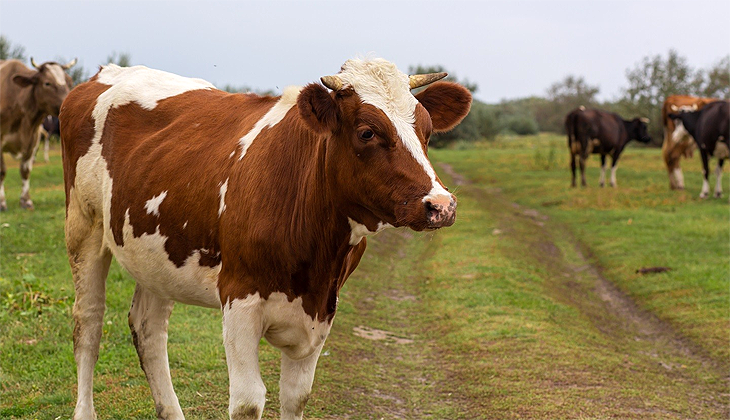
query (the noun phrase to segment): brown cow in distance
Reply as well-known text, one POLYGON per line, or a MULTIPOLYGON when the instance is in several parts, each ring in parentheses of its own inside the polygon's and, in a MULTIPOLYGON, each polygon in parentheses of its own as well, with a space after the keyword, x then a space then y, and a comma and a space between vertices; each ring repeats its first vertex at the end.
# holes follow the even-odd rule
MULTIPOLYGON (((41 122, 46 115, 58 115, 62 102, 73 86, 72 78, 64 72, 76 63, 75 59, 64 65, 53 62, 49 62, 38 65, 30 58, 35 69, 29 69, 21 62, 17 60, 0 61, 0 151, 10 153, 21 161, 20 170, 22 185, 20 204, 22 208, 33 209, 33 204, 29 194, 29 178, 36 150, 39 143, 41 122)), ((7 209, 4 187, 4 180, 6 173, 4 158, 0 152, 0 212, 7 209)))
POLYGON ((667 168, 671 189, 685 189, 684 179, 680 161, 682 157, 688 158, 692 157, 695 143, 691 137, 686 135, 674 136, 675 128, 675 121, 668 117, 670 113, 700 111, 705 105, 719 100, 715 98, 697 97, 685 95, 673 95, 666 98, 662 108, 662 122, 664 130, 664 137, 662 147, 662 156, 665 162, 667 168))
POLYGON ((105 282, 112 256, 134 277, 137 283, 128 320, 142 368, 148 380, 159 419, 183 419, 183 414, 172 386, 167 354, 167 324, 175 301, 221 309, 229 384, 229 416, 233 419, 260 419, 267 395, 259 372, 258 347, 262 337, 281 351, 280 401, 282 419, 301 419, 312 385, 316 363, 335 316, 340 288, 359 263, 366 246, 366 237, 388 227, 407 227, 418 231, 436 229, 454 224, 456 199, 441 183, 426 155, 430 134, 452 129, 469 113, 472 94, 458 83, 434 82, 447 74, 407 76, 385 59, 348 60, 337 75, 322 77, 322 84, 286 88, 280 97, 225 93, 204 80, 190 79, 141 66, 129 67, 105 66, 90 80, 74 89, 64 103, 60 114, 67 210, 66 243, 76 291, 74 345, 78 379, 78 397, 73 419, 94 419, 93 373, 99 350, 105 301, 105 282), (411 89, 431 84, 414 96, 411 89))
POLYGON ((605 183, 606 155, 610 155, 612 159, 612 164, 610 184, 613 188, 617 185, 616 178, 617 163, 621 153, 630 140, 635 140, 645 143, 652 141, 647 132, 648 119, 642 118, 635 118, 631 120, 624 120, 617 114, 596 109, 587 109, 582 106, 568 113, 565 120, 565 126, 568 137, 568 146, 570 150, 572 177, 571 187, 576 187, 576 158, 579 158, 582 186, 586 186, 585 171, 585 162, 591 153, 601 155, 601 172, 599 184, 602 188, 605 183))

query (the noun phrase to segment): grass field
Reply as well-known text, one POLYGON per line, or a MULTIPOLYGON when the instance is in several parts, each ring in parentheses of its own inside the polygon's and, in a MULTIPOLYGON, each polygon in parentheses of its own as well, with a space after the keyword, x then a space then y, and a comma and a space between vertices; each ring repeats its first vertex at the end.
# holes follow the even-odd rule
MULTIPOLYGON (((432 150, 431 156, 442 177, 460 199, 456 225, 431 234, 392 229, 372 238, 362 263, 342 290, 337 318, 318 365, 312 396, 304 418, 347 419, 726 419, 730 414, 728 371, 730 367, 730 211, 727 199, 699 200, 699 159, 684 163, 688 191, 671 193, 657 149, 630 148, 621 159, 617 188, 597 188, 597 158, 588 167, 589 188, 571 189, 564 138, 545 135, 504 139, 459 150, 432 150), (669 266, 670 272, 641 276, 636 269, 654 266, 669 266)), ((59 152, 55 152, 50 164, 36 163, 32 177, 33 212, 20 211, 16 200, 20 191, 16 165, 10 168, 7 183, 9 211, 0 215, 0 418, 70 419, 75 401, 75 368, 71 343, 73 290, 63 242, 64 197, 59 152)), ((227 413, 227 377, 218 311, 177 305, 170 322, 169 348, 173 382, 187 418, 224 419, 227 413)), ((95 378, 95 402, 100 419, 154 419, 154 406, 131 341, 126 316, 135 284, 115 263, 107 281, 107 306, 101 351, 95 378)), ((264 418, 278 418, 278 352, 264 342, 260 356, 268 397, 264 418)))

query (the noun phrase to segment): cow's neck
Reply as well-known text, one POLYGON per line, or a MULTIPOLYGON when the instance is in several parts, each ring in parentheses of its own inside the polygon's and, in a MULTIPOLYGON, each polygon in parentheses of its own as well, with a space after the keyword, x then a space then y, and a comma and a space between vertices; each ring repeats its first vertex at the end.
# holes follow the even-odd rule
POLYGON ((34 92, 34 85, 21 90, 20 96, 21 98, 18 102, 26 105, 27 108, 23 110, 23 120, 22 127, 26 130, 33 130, 39 126, 47 113, 43 112, 39 107, 35 99, 34 92))
MULTIPOLYGON (((255 176, 257 185, 277 199, 265 201, 271 207, 259 209, 261 217, 256 219, 242 238, 234 265, 241 264, 241 271, 261 280, 251 283, 255 289, 244 285, 236 286, 236 293, 242 297, 257 292, 264 298, 275 292, 285 293, 290 301, 301 296, 303 307, 308 314, 321 320, 328 319, 333 315, 338 291, 352 270, 347 268, 351 261, 350 228, 347 218, 339 209, 341 202, 334 189, 330 187, 326 171, 327 140, 302 128, 296 133, 272 134, 272 143, 256 152, 265 166, 257 169, 255 174, 244 170, 242 177, 255 176)), ((357 245, 357 249, 364 250, 365 243, 357 245)))

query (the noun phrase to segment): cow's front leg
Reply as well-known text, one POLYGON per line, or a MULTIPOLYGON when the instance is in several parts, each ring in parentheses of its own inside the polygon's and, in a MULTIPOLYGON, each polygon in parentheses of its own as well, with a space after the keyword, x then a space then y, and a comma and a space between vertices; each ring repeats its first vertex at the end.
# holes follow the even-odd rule
POLYGON ((581 155, 579 159, 579 164, 581 176, 581 184, 584 188, 587 184, 585 174, 585 170, 586 158, 585 158, 581 155))
POLYGON ((259 342, 263 335, 261 300, 258 294, 248 296, 244 299, 236 299, 232 301, 227 301, 223 306, 223 334, 229 377, 229 415, 232 420, 239 420, 260 419, 265 403, 266 389, 260 374, 258 355, 259 342))
POLYGON ((33 163, 33 155, 27 159, 22 161, 20 167, 20 172, 22 184, 22 187, 20 199, 20 204, 21 208, 31 210, 35 208, 29 194, 30 184, 29 178, 33 163))
POLYGON ((309 398, 314 377, 317 362, 324 342, 320 346, 314 350, 312 354, 304 358, 296 360, 291 358, 287 355, 286 351, 282 351, 280 386, 281 416, 281 420, 301 420, 305 406, 309 398))

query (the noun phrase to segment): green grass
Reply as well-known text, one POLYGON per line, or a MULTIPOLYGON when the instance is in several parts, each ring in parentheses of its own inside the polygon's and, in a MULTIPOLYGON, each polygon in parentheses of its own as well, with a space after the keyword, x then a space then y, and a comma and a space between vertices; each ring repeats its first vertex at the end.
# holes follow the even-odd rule
POLYGON ((670 191, 663 162, 658 149, 628 148, 620 157, 618 175, 618 188, 598 188, 599 160, 597 156, 591 158, 587 169, 588 188, 570 188, 569 158, 564 136, 542 135, 522 138, 505 139, 470 151, 438 151, 432 154, 436 159, 453 163, 455 169, 484 187, 497 187, 513 201, 544 213, 589 247, 596 263, 601 266, 608 277, 647 309, 668 321, 683 334, 689 337, 726 367, 730 368, 730 213, 728 204, 727 173, 725 177, 725 199, 698 199, 701 182, 701 164, 698 158, 684 162, 687 191, 670 191), (667 273, 648 275, 636 274, 637 268, 663 266, 673 269, 667 273))
MULTIPOLYGON (((433 161, 448 163, 475 183, 458 187, 445 172, 440 175, 460 199, 457 224, 435 233, 417 233, 401 230, 386 231, 370 239, 365 258, 341 292, 339 310, 319 364, 305 418, 532 419, 717 419, 728 418, 728 254, 728 200, 696 200, 700 183, 695 161, 685 164, 688 192, 669 192, 658 150, 627 149, 618 172, 619 189, 598 189, 596 162, 591 163, 588 189, 570 189, 564 140, 552 135, 494 142, 467 149, 431 151, 433 161), (592 260, 606 278, 630 295, 640 306, 665 321, 675 332, 647 336, 615 316, 597 294, 595 276, 583 266, 592 260), (356 327, 376 328, 413 342, 373 341, 355 335, 356 327), (670 273, 641 276, 634 269, 654 265, 670 266, 670 273), (685 336, 691 353, 687 355, 664 337, 685 336), (550 217, 542 226, 522 212, 530 207, 550 217)), ((64 195, 58 151, 50 164, 35 164, 31 193, 37 208, 31 213, 18 209, 19 182, 16 168, 10 168, 7 183, 9 209, 0 220, 0 418, 39 419, 69 419, 75 403, 76 381, 71 339, 73 291, 63 240, 64 195)), ((173 382, 187 419, 227 419, 227 378, 219 312, 177 304, 170 322, 169 348, 173 382)), ((114 263, 107 284, 107 305, 101 351, 95 377, 95 402, 100 418, 147 419, 156 416, 149 389, 136 357, 126 319, 135 282, 114 263)), ((278 351, 263 343, 260 357, 268 401, 263 418, 278 418, 278 351)))

